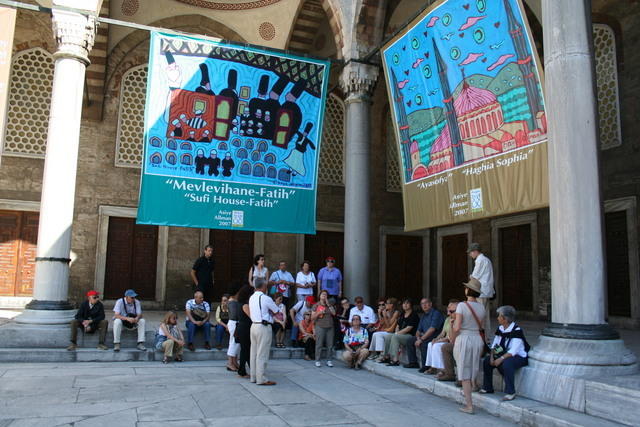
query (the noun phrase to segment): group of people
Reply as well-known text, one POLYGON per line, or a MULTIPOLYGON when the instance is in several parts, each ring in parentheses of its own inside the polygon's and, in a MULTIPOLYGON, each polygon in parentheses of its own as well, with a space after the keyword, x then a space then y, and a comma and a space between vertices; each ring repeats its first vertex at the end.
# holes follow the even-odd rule
MULTIPOLYGON (((163 362, 181 361, 184 346, 193 352, 195 331, 202 330, 206 349, 211 349, 211 328, 215 331, 215 346, 222 350, 224 337, 228 334, 227 369, 260 385, 275 385, 265 374, 273 337, 276 347, 285 347, 286 330, 290 325, 292 346, 303 347, 305 360, 314 361, 316 367, 322 367, 323 352, 327 367, 333 367, 332 355, 334 347, 342 352, 342 358, 350 368, 360 369, 366 359, 393 366, 400 366, 400 353, 403 348, 409 361, 403 367, 418 369, 420 373, 435 375, 439 381, 457 381, 464 391, 465 405, 459 409, 464 412, 473 414, 472 391, 482 365, 483 381, 479 393, 493 393, 493 370, 498 369, 505 379, 505 400, 515 399, 514 379, 516 370, 526 365, 529 347, 522 330, 515 322, 516 310, 508 305, 497 309, 499 326, 489 347, 484 333, 490 329, 489 301, 495 296, 492 264, 477 243, 472 243, 467 250, 475 262, 475 268, 464 285, 465 301, 449 300, 445 316, 434 307, 430 298, 421 298, 419 314, 410 299, 387 298, 378 302, 377 311, 365 304, 363 297, 356 297, 353 304, 342 296, 342 276, 332 257, 326 257, 326 266, 315 275, 310 269, 310 263, 305 260, 295 278, 287 270, 287 263, 281 260, 277 270, 269 274, 263 254, 256 256, 248 274, 248 283, 233 285, 229 294, 224 294, 215 311, 215 322, 211 321, 211 305, 205 295, 213 281, 212 247, 208 246, 202 257, 197 260, 191 273, 197 290, 185 306, 186 340, 178 324, 178 313, 167 312, 156 333, 154 348, 164 353, 163 362)), ((145 323, 136 292, 130 289, 116 303, 114 310, 114 351, 120 351, 120 337, 123 330, 137 330, 138 350, 145 351, 144 339, 145 323)), ((97 291, 90 291, 71 324, 71 344, 67 349, 75 350, 78 329, 88 333, 99 332, 99 349, 106 349, 105 340, 108 324, 97 291)))

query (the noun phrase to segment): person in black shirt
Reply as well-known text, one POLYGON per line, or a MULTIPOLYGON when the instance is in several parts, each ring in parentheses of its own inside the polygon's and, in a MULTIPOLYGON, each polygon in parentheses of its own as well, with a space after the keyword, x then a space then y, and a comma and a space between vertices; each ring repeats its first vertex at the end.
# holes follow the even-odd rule
POLYGON ((99 294, 96 290, 91 290, 86 293, 87 299, 80 306, 74 318, 70 323, 71 333, 71 343, 67 348, 68 351, 74 351, 77 347, 77 337, 78 329, 83 329, 85 333, 94 333, 97 329, 99 332, 99 343, 97 348, 101 350, 107 350, 108 348, 105 344, 105 340, 108 326, 108 322, 105 318, 105 314, 103 305, 99 300, 99 294))
POLYGON ((191 277, 195 285, 195 290, 203 292, 204 300, 211 304, 211 297, 212 299, 214 279, 213 280, 214 269, 213 248, 211 245, 207 245, 204 250, 204 254, 194 262, 191 272, 191 277))
POLYGON ((406 346, 411 343, 411 338, 414 336, 419 325, 420 318, 414 311, 412 301, 409 299, 405 299, 402 304, 403 312, 404 312, 399 318, 395 333, 389 339, 385 339, 385 353, 388 359, 391 359, 386 363, 391 366, 399 366, 398 355, 398 350, 401 345, 406 346))

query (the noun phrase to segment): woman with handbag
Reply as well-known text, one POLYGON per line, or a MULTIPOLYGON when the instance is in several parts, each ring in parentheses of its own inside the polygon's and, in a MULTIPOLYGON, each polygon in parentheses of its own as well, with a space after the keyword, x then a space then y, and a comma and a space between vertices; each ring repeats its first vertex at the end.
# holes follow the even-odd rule
POLYGON ((362 364, 367 357, 369 352, 367 348, 369 340, 368 339, 368 333, 366 329, 361 327, 361 320, 359 315, 353 315, 351 322, 351 327, 346 329, 343 341, 345 349, 342 355, 349 368, 360 369, 362 364))
POLYGON ((485 333, 482 327, 484 318, 486 314, 483 305, 476 300, 481 294, 481 283, 472 277, 468 283, 464 283, 465 289, 466 301, 458 304, 456 311, 456 319, 454 323, 454 331, 457 336, 455 340, 453 351, 457 367, 457 378, 462 384, 465 403, 459 410, 469 414, 473 414, 472 394, 472 386, 479 372, 480 359, 483 355, 486 346, 485 333))
POLYGON ((162 363, 166 364, 175 356, 175 361, 181 362, 183 361, 182 356, 184 344, 184 337, 180 329, 177 324, 177 313, 170 311, 165 314, 156 335, 155 344, 155 348, 164 352, 162 363))

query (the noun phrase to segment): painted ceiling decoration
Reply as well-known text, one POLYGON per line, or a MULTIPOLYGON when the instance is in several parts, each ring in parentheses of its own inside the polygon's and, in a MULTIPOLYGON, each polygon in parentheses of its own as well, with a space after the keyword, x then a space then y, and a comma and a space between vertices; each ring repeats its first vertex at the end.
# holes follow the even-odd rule
POLYGON ((183 3, 198 7, 216 10, 234 11, 255 9, 275 4, 282 0, 237 0, 233 2, 225 2, 209 0, 175 0, 183 3))

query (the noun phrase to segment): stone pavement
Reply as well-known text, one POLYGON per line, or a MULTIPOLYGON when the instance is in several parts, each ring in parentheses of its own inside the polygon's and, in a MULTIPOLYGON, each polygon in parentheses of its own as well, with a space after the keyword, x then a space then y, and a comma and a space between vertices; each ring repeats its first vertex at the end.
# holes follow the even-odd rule
POLYGON ((473 423, 474 427, 515 425, 480 411, 471 416, 457 411, 458 404, 397 382, 363 371, 348 370, 339 363, 333 368, 316 368, 309 362, 298 360, 276 360, 269 363, 269 377, 279 383, 274 387, 261 387, 226 371, 224 361, 188 362, 165 365, 155 362, 27 364, 7 363, 0 366, 0 426, 116 426, 120 427, 173 425, 182 427, 197 426, 247 426, 251 427, 337 425, 360 426, 459 426, 473 423))

